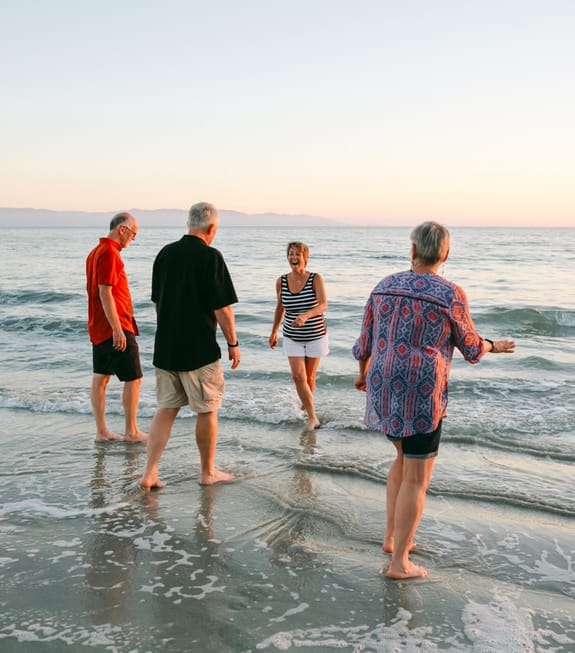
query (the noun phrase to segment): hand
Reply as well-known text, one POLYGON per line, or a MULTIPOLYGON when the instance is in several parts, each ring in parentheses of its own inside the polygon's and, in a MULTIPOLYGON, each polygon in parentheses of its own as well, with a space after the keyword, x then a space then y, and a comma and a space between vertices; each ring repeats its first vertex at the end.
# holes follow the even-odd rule
POLYGON ((291 324, 292 327, 300 327, 304 326, 304 325, 307 320, 307 318, 302 314, 303 315, 298 315, 291 324))
POLYGON ((231 369, 236 369, 240 363, 240 355, 239 346, 234 347, 228 347, 229 360, 232 361, 231 369))
POLYGON ((275 334, 271 334, 268 340, 269 347, 272 349, 274 349, 277 345, 278 340, 277 333, 275 334))
POLYGON ((514 353, 515 349, 515 342, 510 340, 502 340, 500 341, 494 341, 491 353, 514 353))
POLYGON ((366 390, 366 380, 365 376, 361 374, 357 376, 355 380, 354 385, 356 389, 365 392, 366 390))
POLYGON ((123 331, 113 331, 113 348, 118 351, 125 351, 127 344, 127 340, 125 335, 123 331))

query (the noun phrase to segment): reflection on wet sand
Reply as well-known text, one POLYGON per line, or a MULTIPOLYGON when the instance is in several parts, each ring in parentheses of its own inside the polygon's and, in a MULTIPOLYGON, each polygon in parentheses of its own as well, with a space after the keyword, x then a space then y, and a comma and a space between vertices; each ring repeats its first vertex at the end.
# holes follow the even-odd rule
MULTIPOLYGON (((86 571, 84 579, 86 607, 94 624, 110 623, 115 625, 122 622, 126 619, 125 608, 126 597, 131 585, 131 576, 141 557, 141 552, 134 546, 134 536, 144 527, 140 512, 137 508, 128 506, 119 506, 115 494, 115 486, 118 480, 110 477, 106 470, 107 455, 117 455, 117 448, 112 452, 106 444, 96 445, 93 473, 90 483, 90 498, 89 505, 94 511, 91 518, 91 525, 85 533, 86 571)), ((133 475, 139 464, 140 452, 126 445, 122 479, 126 484, 133 475)))

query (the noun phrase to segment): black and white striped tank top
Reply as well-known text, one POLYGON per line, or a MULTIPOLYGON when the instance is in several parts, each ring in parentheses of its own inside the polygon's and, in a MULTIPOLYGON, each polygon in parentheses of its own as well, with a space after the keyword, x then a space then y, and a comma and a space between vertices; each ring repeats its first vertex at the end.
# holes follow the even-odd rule
POLYGON ((318 305, 317 297, 313 288, 313 281, 316 274, 311 272, 302 290, 297 293, 292 293, 288 286, 287 275, 282 275, 281 280, 281 299, 285 312, 283 324, 283 335, 295 341, 303 342, 316 340, 324 336, 327 332, 327 326, 325 318, 323 314, 309 318, 302 327, 292 327, 291 324, 299 314, 307 312, 318 305))

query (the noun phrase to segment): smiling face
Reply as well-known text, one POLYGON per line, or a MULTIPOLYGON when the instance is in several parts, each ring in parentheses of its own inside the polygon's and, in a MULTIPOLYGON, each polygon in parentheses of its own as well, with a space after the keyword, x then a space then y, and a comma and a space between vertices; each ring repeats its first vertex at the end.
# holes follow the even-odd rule
POLYGON ((287 250, 287 258, 292 270, 303 271, 307 264, 309 256, 309 249, 304 243, 294 242, 289 244, 287 250))

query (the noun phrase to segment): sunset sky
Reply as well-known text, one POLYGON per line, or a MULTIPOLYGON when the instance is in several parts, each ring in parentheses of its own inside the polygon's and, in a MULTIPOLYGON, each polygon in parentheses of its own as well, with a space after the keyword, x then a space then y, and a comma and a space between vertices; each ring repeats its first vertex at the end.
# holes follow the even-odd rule
POLYGON ((0 37, 2 100, 0 206, 113 211, 129 208, 186 208, 197 200, 210 200, 222 209, 246 212, 306 213, 362 223, 407 224, 430 218, 452 225, 575 226, 575 0, 354 0, 151 1, 101 0, 97 2, 21 0, 3 4, 0 37))

